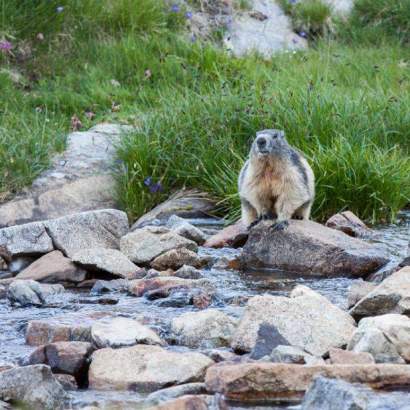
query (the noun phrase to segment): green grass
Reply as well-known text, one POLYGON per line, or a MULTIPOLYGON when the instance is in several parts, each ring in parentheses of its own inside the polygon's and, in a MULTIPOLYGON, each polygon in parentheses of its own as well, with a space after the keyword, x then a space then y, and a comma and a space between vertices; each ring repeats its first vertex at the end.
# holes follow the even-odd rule
POLYGON ((64 147, 64 134, 68 131, 71 115, 77 115, 86 127, 102 120, 118 121, 135 125, 138 131, 126 137, 117 150, 122 164, 116 172, 119 201, 132 218, 137 217, 165 198, 173 191, 184 186, 203 189, 218 199, 220 212, 232 219, 238 216, 239 203, 235 181, 256 130, 273 127, 285 129, 291 143, 305 152, 317 175, 317 197, 314 208, 314 217, 321 220, 340 210, 349 209, 368 221, 389 220, 410 201, 410 86, 410 50, 403 45, 402 30, 398 37, 378 27, 381 34, 376 45, 368 41, 347 41, 346 31, 332 39, 319 37, 311 50, 294 54, 280 54, 268 61, 252 56, 238 60, 211 45, 188 41, 182 33, 185 22, 185 10, 171 11, 169 5, 156 0, 104 0, 105 8, 98 7, 97 0, 47 1, 17 1, 16 14, 8 1, 0 0, 0 16, 11 15, 8 19, 0 17, 0 39, 9 39, 15 46, 10 54, 2 53, 0 64, 7 70, 19 70, 23 79, 15 85, 6 73, 0 74, 0 160, 0 192, 15 192, 28 183, 46 167, 51 155, 64 147), (143 181, 148 177, 162 186, 161 191, 152 193, 143 181), (96 114, 93 122, 86 118, 86 111, 96 114), (39 42, 36 37, 41 28, 45 39, 39 42), (30 50, 28 58, 20 49, 23 45, 30 50), (62 4, 65 11, 55 14, 55 8, 62 4), (30 2, 41 8, 36 9, 26 6, 30 2), (29 20, 32 28, 23 25, 29 20), (113 104, 121 108, 112 111, 113 104))

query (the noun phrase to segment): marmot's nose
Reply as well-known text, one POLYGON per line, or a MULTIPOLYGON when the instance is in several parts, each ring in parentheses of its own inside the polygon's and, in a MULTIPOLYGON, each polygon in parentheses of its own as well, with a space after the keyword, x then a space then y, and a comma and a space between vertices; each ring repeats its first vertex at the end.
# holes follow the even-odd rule
POLYGON ((262 137, 259 137, 256 142, 257 142, 258 147, 260 148, 264 148, 266 145, 266 139, 262 137))

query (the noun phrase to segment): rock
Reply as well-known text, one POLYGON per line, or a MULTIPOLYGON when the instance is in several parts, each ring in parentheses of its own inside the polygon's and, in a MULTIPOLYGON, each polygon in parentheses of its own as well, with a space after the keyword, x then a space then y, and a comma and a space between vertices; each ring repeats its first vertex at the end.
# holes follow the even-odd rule
POLYGON ((231 247, 235 248, 243 246, 245 244, 248 237, 248 231, 246 226, 240 220, 234 224, 228 226, 217 233, 211 237, 207 239, 203 246, 206 247, 214 248, 231 247))
POLYGON ((5 261, 3 257, 0 256, 0 271, 3 271, 8 269, 8 265, 6 261, 5 261))
MULTIPOLYGON (((172 289, 167 297, 155 301, 155 305, 162 307, 172 307, 176 308, 185 307, 191 305, 199 309, 203 309, 207 308, 210 304, 212 300, 212 295, 202 289, 194 288, 191 289, 187 288, 176 289, 172 289)), ((155 298, 156 294, 152 295, 155 298)))
POLYGON ((365 237, 369 235, 371 231, 369 229, 357 216, 350 211, 344 211, 334 215, 328 219, 325 225, 330 228, 342 231, 348 235, 354 237, 365 237))
POLYGON ((12 410, 12 407, 7 403, 6 402, 0 401, 0 410, 12 410))
POLYGON ((202 266, 203 262, 199 256, 194 252, 184 248, 178 249, 173 249, 166 252, 157 257, 151 262, 151 266, 155 269, 160 271, 168 269, 176 270, 180 268, 185 265, 189 265, 198 268, 202 266))
POLYGON ((348 345, 348 349, 357 352, 368 352, 372 354, 377 362, 382 362, 391 361, 399 363, 410 362, 410 320, 407 316, 395 314, 387 314, 381 316, 371 317, 362 319, 359 323, 359 327, 353 335, 348 345))
POLYGON ((44 224, 40 222, 35 222, 29 224, 0 229, 0 255, 8 261, 17 256, 25 256, 40 255, 54 251, 52 240, 46 231, 44 224))
MULTIPOLYGON (((245 312, 234 335, 231 346, 234 350, 248 352, 253 349, 257 341, 259 328, 263 324, 273 326, 278 333, 291 345, 300 347, 314 356, 321 356, 332 347, 340 347, 347 344, 355 329, 355 322, 348 314, 332 304, 324 297, 309 289, 309 293, 300 286, 291 294, 291 298, 279 296, 256 296, 249 299, 245 312)), ((277 344, 285 344, 281 341, 277 344)))
POLYGON ((279 332, 276 327, 262 322, 258 328, 256 341, 251 351, 250 358, 257 360, 270 355, 274 348, 281 345, 289 345, 289 343, 279 332))
POLYGON ((364 352, 357 352, 339 349, 335 348, 331 348, 329 351, 329 359, 331 364, 374 364, 375 362, 374 357, 370 353, 364 352))
POLYGON ((59 373, 68 374, 74 376, 77 381, 80 385, 84 384, 86 380, 88 368, 88 359, 94 349, 91 343, 85 342, 58 342, 45 345, 39 347, 32 353, 28 359, 28 365, 41 364, 45 364, 50 366, 51 370, 55 373, 59 373))
POLYGON ((78 389, 78 387, 75 377, 68 374, 55 374, 54 376, 64 389, 64 390, 69 391, 73 391, 78 389))
POLYGON ((5 286, 1 285, 0 286, 0 299, 6 298, 7 294, 7 288, 5 286))
POLYGON ((25 307, 23 306, 35 305, 40 306, 46 303, 46 300, 48 296, 59 294, 64 292, 64 287, 61 285, 44 285, 32 280, 14 280, 8 288, 7 296, 11 304, 15 304, 25 307))
POLYGON ((399 267, 408 267, 406 266, 410 267, 410 256, 408 256, 402 260, 399 265, 399 267))
POLYGON ((138 392, 151 392, 163 388, 190 382, 202 381, 206 370, 213 362, 204 355, 197 353, 180 353, 169 351, 157 346, 137 345, 132 347, 117 349, 102 349, 94 352, 89 372, 89 387, 98 390, 122 390, 131 389, 138 392))
POLYGON ((188 383, 184 384, 159 390, 148 395, 146 399, 146 402, 153 405, 158 404, 187 395, 194 394, 194 395, 205 394, 206 392, 205 383, 188 383))
POLYGON ((358 302, 350 311, 351 315, 356 318, 359 319, 363 317, 381 315, 391 313, 406 314, 410 314, 410 267, 406 267, 394 273, 358 302))
POLYGON ((290 220, 288 229, 278 232, 273 232, 269 227, 269 222, 261 223, 251 230, 249 238, 243 250, 242 261, 245 268, 273 268, 305 275, 311 274, 328 276, 349 275, 357 277, 365 276, 385 265, 389 261, 382 254, 380 249, 361 240, 352 238, 341 232, 323 226, 312 221, 304 221, 290 220))
POLYGON ((76 214, 45 222, 48 233, 53 240, 54 246, 64 252, 67 256, 71 257, 80 250, 91 248, 100 248, 119 249, 119 239, 128 233, 128 220, 127 216, 124 212, 112 209, 106 209, 104 210, 92 211, 76 214))
POLYGON ((370 282, 364 281, 360 279, 360 280, 355 281, 349 288, 347 297, 348 299, 348 308, 352 307, 363 298, 377 287, 377 284, 370 282))
POLYGON ((207 194, 192 190, 181 190, 172 196, 165 202, 159 205, 149 212, 137 220, 131 229, 132 231, 139 228, 143 225, 145 225, 151 221, 157 219, 161 221, 165 221, 173 215, 176 215, 183 218, 199 218, 208 216, 215 208, 215 202, 209 198, 207 194))
POLYGON ((37 258, 30 256, 18 256, 13 258, 9 264, 8 270, 12 273, 14 277, 16 275, 22 271, 30 265, 37 260, 37 258))
POLYGON ((297 347, 285 345, 279 345, 273 349, 270 355, 270 361, 277 363, 286 363, 305 364, 309 360, 308 356, 313 357, 301 349, 297 347))
POLYGON ((172 249, 176 249, 185 248, 193 251, 197 251, 197 244, 170 231, 165 228, 159 227, 147 227, 145 228, 136 230, 123 237, 120 244, 121 250, 130 260, 137 264, 145 265, 149 263, 157 257, 172 249))
POLYGON ((52 283, 58 283, 65 282, 78 283, 84 281, 86 278, 87 272, 74 264, 70 259, 65 257, 60 251, 53 251, 43 256, 29 266, 17 275, 16 279, 34 280, 39 282, 52 283))
POLYGON ((141 269, 134 264, 124 255, 119 251, 115 249, 95 248, 90 248, 88 249, 83 249, 73 254, 72 261, 78 264, 89 270, 106 273, 124 278, 133 279, 138 277, 137 272, 141 269))
POLYGON ((212 396, 208 395, 185 395, 174 400, 161 404, 152 409, 152 408, 147 410, 210 410, 220 408, 216 403, 217 400, 212 396))
POLYGON ((18 195, 13 200, 0 205, 0 226, 11 226, 29 222, 54 218, 85 211, 112 208, 117 205, 114 199, 115 181, 111 173, 113 160, 115 155, 115 144, 121 139, 121 134, 129 131, 133 128, 128 126, 112 124, 100 124, 85 132, 75 132, 68 135, 66 151, 53 158, 52 167, 36 178, 31 187, 18 195))
POLYGON ((201 230, 184 219, 176 215, 172 215, 168 220, 167 225, 173 232, 179 235, 195 242, 199 245, 202 245, 206 240, 206 236, 201 230))
POLYGON ((342 380, 332 379, 320 376, 315 378, 312 384, 306 393, 300 410, 315 410, 319 409, 324 410, 368 410, 368 399, 366 394, 356 389, 355 386, 342 380))
POLYGON ((200 352, 204 354, 217 363, 225 361, 236 361, 241 360, 241 356, 235 354, 227 350, 219 349, 207 349, 209 350, 204 350, 200 352))
POLYGON ((233 332, 235 331, 237 321, 224 313, 216 309, 209 309, 199 312, 188 312, 171 320, 171 330, 178 344, 184 345, 195 348, 208 348, 229 346, 233 332))
POLYGON ((132 319, 121 317, 117 317, 99 321, 92 325, 91 330, 91 336, 93 342, 97 348, 104 348, 108 347, 115 348, 131 346, 138 344, 159 345, 163 345, 164 343, 155 332, 148 327, 132 319))
POLYGON ((64 399, 66 395, 62 387, 53 375, 49 367, 42 365, 34 365, 36 366, 18 367, 0 373, 0 398, 9 401, 22 403, 32 410, 55 410, 61 408, 64 399))
POLYGON ((93 286, 90 292, 90 294, 94 295, 98 295, 111 292, 127 292, 128 290, 129 285, 129 281, 125 279, 116 279, 108 281, 104 280, 97 280, 93 286))
POLYGON ((185 279, 200 279, 203 277, 202 272, 192 266, 186 265, 184 265, 176 271, 174 275, 174 276, 185 279))
POLYGON ((232 399, 245 402, 258 400, 263 401, 277 400, 284 401, 294 401, 300 399, 303 394, 310 386, 315 376, 320 375, 326 377, 339 379, 349 382, 368 384, 372 388, 380 388, 394 386, 408 386, 410 382, 410 366, 384 364, 348 365, 318 365, 312 366, 304 365, 258 362, 254 363, 235 364, 223 363, 213 365, 207 370, 205 382, 208 392, 223 394, 228 400, 232 399))

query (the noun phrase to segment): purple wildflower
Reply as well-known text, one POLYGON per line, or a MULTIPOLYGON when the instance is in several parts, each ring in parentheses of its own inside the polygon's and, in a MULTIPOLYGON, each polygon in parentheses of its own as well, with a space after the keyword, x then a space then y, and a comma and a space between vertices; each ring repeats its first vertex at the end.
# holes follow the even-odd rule
POLYGON ((297 2, 297 0, 289 0, 289 3, 292 4, 296 4, 297 2))
POLYGON ((178 4, 173 4, 171 7, 171 12, 178 13, 180 10, 180 8, 178 4))
POLYGON ((0 50, 4 52, 6 52, 10 51, 13 47, 12 43, 6 40, 1 40, 0 43, 0 50))
POLYGON ((193 15, 193 13, 189 11, 185 13, 186 20, 187 19, 191 19, 193 15))
POLYGON ((58 6, 56 9, 57 13, 60 13, 64 11, 64 7, 62 6, 58 6))
POLYGON ((152 182, 152 177, 148 177, 146 178, 145 178, 143 182, 145 186, 149 187, 151 186, 153 181, 152 182))
POLYGON ((192 34, 191 38, 191 42, 194 43, 197 39, 196 35, 194 34, 192 34))
POLYGON ((308 36, 306 32, 302 31, 300 33, 299 31, 299 36, 303 38, 307 38, 308 36))
POLYGON ((151 193, 157 193, 161 191, 162 191, 162 186, 160 182, 159 182, 157 183, 156 183, 150 186, 150 188, 149 188, 151 193))

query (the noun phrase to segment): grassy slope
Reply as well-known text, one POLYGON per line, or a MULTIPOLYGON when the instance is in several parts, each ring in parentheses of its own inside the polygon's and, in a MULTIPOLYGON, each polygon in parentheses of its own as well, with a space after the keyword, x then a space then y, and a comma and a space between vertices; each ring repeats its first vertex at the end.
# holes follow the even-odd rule
MULTIPOLYGON (((3 53, 2 65, 8 69, 18 66, 26 75, 26 84, 13 85, 7 74, 0 74, 0 90, 3 98, 0 104, 0 191, 15 190, 27 183, 46 165, 50 154, 63 146, 63 132, 67 130, 72 115, 78 115, 87 127, 90 123, 84 113, 91 110, 96 116, 94 121, 105 119, 125 121, 140 127, 118 148, 122 164, 118 172, 118 195, 125 209, 135 218, 168 195, 169 191, 184 185, 201 187, 221 199, 221 208, 233 218, 237 213, 236 176, 249 148, 250 140, 257 129, 272 127, 285 129, 290 142, 305 151, 315 169, 318 193, 314 212, 318 219, 347 207, 367 219, 380 220, 392 217, 410 198, 410 162, 408 154, 410 146, 410 87, 410 52, 403 42, 407 31, 394 32, 376 22, 365 34, 360 28, 362 14, 354 14, 355 26, 338 34, 343 40, 320 40, 308 52, 277 55, 269 62, 253 56, 241 60, 232 58, 210 46, 184 41, 175 31, 184 21, 184 10, 174 14, 155 0, 118 0, 102 10, 94 0, 83 0, 81 9, 76 7, 77 0, 53 2, 37 1, 42 8, 27 16, 19 14, 12 26, 3 19, 0 32, 14 35, 14 57, 3 53), (18 62, 17 44, 29 44, 34 56, 18 62), (161 183, 162 191, 154 194, 144 183, 147 177, 161 183), (33 19, 49 22, 38 29, 22 24, 33 19), (35 37, 41 29, 46 39, 40 42, 35 37), (56 14, 56 7, 63 4, 65 11, 56 14)), ((0 0, 1 15, 12 12, 6 0, 0 0)))

